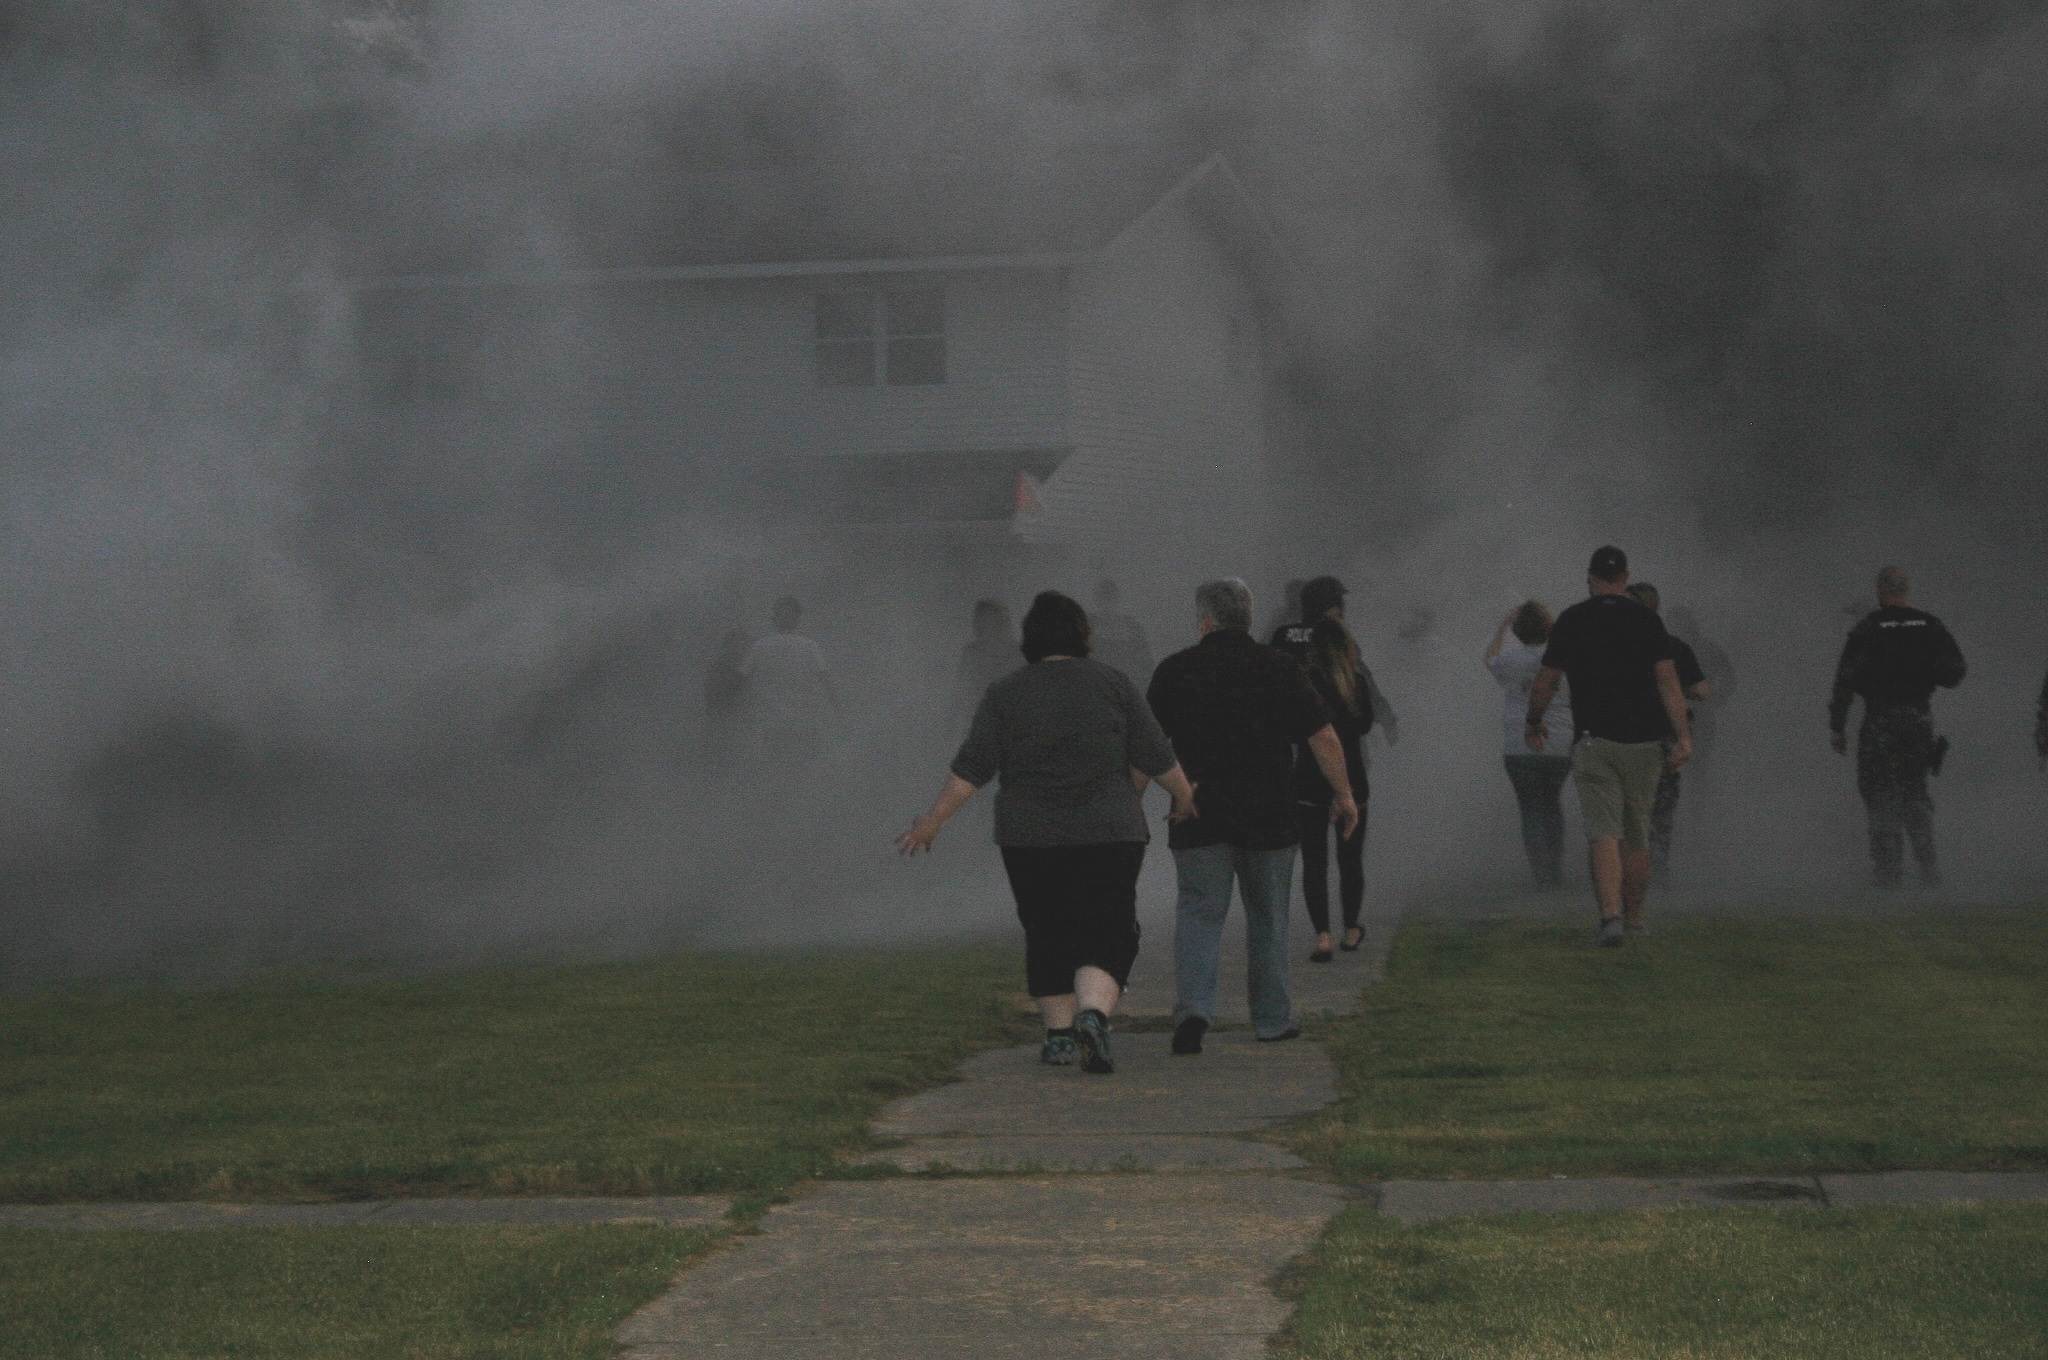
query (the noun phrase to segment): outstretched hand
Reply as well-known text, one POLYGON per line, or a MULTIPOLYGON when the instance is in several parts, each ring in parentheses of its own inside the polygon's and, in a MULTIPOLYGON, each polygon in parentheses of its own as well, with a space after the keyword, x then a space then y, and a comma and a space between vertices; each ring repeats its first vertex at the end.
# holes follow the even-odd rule
POLYGON ((930 853, 940 829, 940 823, 928 815, 919 817, 908 830, 897 837, 895 843, 898 853, 907 857, 914 857, 920 853, 930 853))

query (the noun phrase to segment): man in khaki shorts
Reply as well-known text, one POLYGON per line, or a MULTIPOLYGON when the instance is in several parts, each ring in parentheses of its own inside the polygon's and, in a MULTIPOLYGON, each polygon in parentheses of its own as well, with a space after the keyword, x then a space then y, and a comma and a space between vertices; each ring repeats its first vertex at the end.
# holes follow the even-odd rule
POLYGON ((1620 548, 1605 545, 1593 554, 1588 571, 1589 598, 1565 610, 1554 623, 1529 701, 1524 741, 1534 753, 1545 750, 1544 715, 1563 678, 1569 677, 1575 726, 1573 773, 1580 795, 1603 945, 1619 946, 1627 936, 1644 934, 1644 903, 1651 872, 1650 827, 1652 810, 1663 766, 1678 769, 1692 756, 1689 722, 1667 636, 1658 616, 1627 594, 1629 564, 1620 548))

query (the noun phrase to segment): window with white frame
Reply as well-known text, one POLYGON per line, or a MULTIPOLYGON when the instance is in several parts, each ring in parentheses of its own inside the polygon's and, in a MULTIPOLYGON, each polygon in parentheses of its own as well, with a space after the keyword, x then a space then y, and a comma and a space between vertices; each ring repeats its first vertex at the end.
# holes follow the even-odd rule
POLYGON ((843 387, 934 385, 946 382, 945 311, 943 289, 936 285, 910 285, 885 289, 837 289, 817 294, 815 316, 816 379, 818 386, 843 387))

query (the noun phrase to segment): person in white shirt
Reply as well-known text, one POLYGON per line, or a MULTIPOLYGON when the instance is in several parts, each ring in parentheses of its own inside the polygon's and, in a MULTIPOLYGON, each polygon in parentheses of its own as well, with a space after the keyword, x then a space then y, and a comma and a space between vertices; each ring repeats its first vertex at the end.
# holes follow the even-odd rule
POLYGON ((747 686, 747 696, 765 754, 772 761, 808 762, 818 754, 823 744, 823 726, 830 711, 837 708, 837 696, 818 643, 795 632, 803 611, 799 600, 784 596, 771 609, 775 632, 754 642, 738 666, 747 686))
POLYGON ((1503 689, 1503 763, 1519 802, 1522 838, 1531 872, 1540 888, 1560 885, 1563 836, 1561 789, 1573 770, 1570 752, 1575 735, 1568 688, 1564 684, 1545 714, 1546 751, 1533 754, 1526 745, 1524 727, 1529 694, 1539 671, 1553 617, 1543 604, 1531 599, 1508 612, 1484 654, 1487 668, 1503 689), (1511 632, 1516 645, 1507 645, 1511 632))

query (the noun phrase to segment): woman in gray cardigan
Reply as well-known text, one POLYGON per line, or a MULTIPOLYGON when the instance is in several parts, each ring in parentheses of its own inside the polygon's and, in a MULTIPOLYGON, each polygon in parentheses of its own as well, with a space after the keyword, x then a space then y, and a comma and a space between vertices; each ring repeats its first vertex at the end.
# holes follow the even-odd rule
POLYGON ((995 834, 1025 933, 1027 983, 1047 1026, 1041 1060, 1052 1065, 1079 1062, 1087 1072, 1113 1072, 1108 1024, 1137 954, 1136 883, 1149 837, 1140 796, 1154 779, 1172 796, 1171 821, 1195 815, 1193 792, 1160 727, 1130 677, 1090 659, 1087 612, 1065 594, 1040 593, 1023 622, 1022 653, 1029 664, 989 685, 935 804, 896 840, 905 856, 930 851, 942 827, 983 785, 996 778, 995 834))

